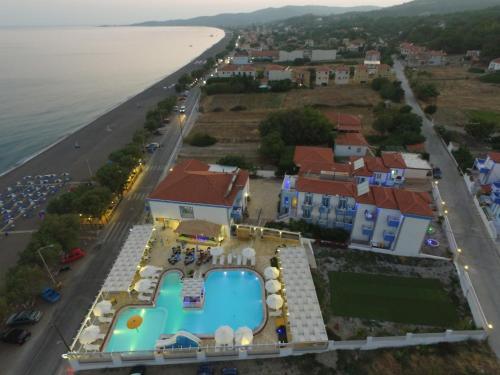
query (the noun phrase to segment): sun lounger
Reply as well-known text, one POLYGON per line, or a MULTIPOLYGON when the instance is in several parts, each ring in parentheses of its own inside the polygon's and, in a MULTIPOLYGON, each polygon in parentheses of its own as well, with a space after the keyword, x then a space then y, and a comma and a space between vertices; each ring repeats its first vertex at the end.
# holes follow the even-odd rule
POLYGON ((103 340, 106 336, 106 334, 102 333, 98 334, 96 336, 98 340, 103 340))
POLYGON ((220 255, 220 265, 224 265, 225 257, 224 255, 220 255))
POLYGON ((237 265, 241 265, 242 263, 242 255, 240 254, 238 254, 237 259, 237 265))
POLYGON ((147 302, 151 301, 152 296, 149 296, 143 293, 140 293, 137 298, 141 301, 147 301, 147 302))
POLYGON ((227 264, 230 265, 232 264, 233 257, 232 253, 229 253, 227 256, 227 264))
POLYGON ((87 344, 83 346, 86 351, 99 351, 100 349, 100 345, 96 344, 87 344))
POLYGON ((215 265, 217 264, 217 258, 215 255, 212 260, 212 264, 215 265))
POLYGON ((99 322, 104 323, 111 323, 112 321, 112 317, 106 317, 100 316, 102 317, 98 317, 99 322))
POLYGON ((270 310, 269 312, 269 316, 271 317, 275 317, 283 315, 282 314, 282 310, 270 310))
POLYGON ((256 257, 252 257, 251 259, 250 257, 251 266, 255 266, 256 259, 254 258, 256 257))

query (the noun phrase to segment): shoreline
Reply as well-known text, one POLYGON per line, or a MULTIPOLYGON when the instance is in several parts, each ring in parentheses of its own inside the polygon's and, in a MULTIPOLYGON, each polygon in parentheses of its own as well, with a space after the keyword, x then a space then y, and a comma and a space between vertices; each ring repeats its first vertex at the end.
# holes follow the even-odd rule
MULTIPOLYGON (((219 29, 224 32, 224 36, 220 40, 209 47, 199 55, 194 57, 185 64, 179 67, 174 68, 172 72, 164 75, 156 79, 150 84, 146 86, 141 90, 130 95, 98 113, 93 119, 67 132, 58 138, 53 142, 30 155, 22 158, 14 164, 10 166, 4 171, 0 172, 0 187, 2 186, 1 179, 17 169, 28 163, 45 152, 49 150, 86 127, 91 125, 105 115, 132 100, 143 93, 164 81, 168 79, 182 70, 182 71, 223 41, 227 39, 227 34, 223 29, 219 29)), ((164 92, 171 93, 172 89, 168 89, 164 92)))
POLYGON ((131 95, 114 105, 104 110, 93 120, 67 133, 49 145, 35 153, 26 157, 5 171, 0 173, 0 191, 19 180, 22 175, 52 173, 60 173, 69 171, 74 180, 80 180, 81 172, 92 165, 97 168, 105 162, 109 153, 123 146, 129 142, 135 130, 142 128, 146 112, 162 99, 170 95, 176 94, 174 89, 164 89, 177 81, 181 75, 199 68, 194 62, 214 55, 224 50, 229 38, 228 33, 221 29, 225 35, 199 55, 195 56, 185 64, 172 72, 168 73, 140 91, 131 95), (55 167, 60 164, 59 159, 75 152, 79 154, 75 159, 73 163, 69 162, 65 170, 55 167), (111 139, 105 140, 100 137, 96 137, 95 131, 108 127, 112 123, 113 129, 110 133, 114 135, 111 139), (89 142, 90 150, 81 146, 76 152, 73 147, 76 140, 81 144, 80 135, 87 139, 95 137, 95 142, 89 142), (81 157, 86 155, 87 159, 82 163, 81 157), (107 150, 105 155, 101 155, 103 148, 107 150), (128 138, 125 143, 123 137, 128 134, 128 138), (94 154, 99 147, 98 155, 94 154), (27 169, 26 173, 21 172, 27 169), (58 153, 62 150, 62 155, 58 153), (39 164, 39 168, 34 164, 39 164), (54 168, 50 169, 51 164, 54 168))

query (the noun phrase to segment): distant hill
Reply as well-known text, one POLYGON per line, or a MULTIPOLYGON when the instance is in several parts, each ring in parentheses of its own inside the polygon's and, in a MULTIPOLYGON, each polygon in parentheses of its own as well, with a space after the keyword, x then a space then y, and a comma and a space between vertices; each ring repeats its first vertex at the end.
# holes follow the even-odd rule
POLYGON ((135 24, 132 26, 224 26, 228 27, 245 26, 258 23, 259 24, 276 21, 308 14, 321 15, 323 16, 335 14, 340 14, 352 12, 364 12, 379 9, 381 7, 371 6, 339 7, 321 6, 285 6, 278 8, 268 8, 246 13, 227 13, 210 16, 203 16, 194 18, 160 21, 149 21, 135 24))
POLYGON ((380 16, 422 16, 436 14, 441 14, 483 9, 500 5, 500 0, 415 0, 399 5, 385 8, 368 13, 369 15, 380 16))

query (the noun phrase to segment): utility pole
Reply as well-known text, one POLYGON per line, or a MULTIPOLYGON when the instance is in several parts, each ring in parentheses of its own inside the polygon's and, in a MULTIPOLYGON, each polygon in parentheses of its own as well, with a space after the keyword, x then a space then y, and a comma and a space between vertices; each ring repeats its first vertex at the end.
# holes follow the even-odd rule
POLYGON ((57 283, 49 268, 47 263, 46 263, 45 259, 42 254, 41 251, 47 248, 53 248, 54 246, 53 244, 49 244, 51 245, 44 246, 38 249, 37 250, 38 255, 39 255, 46 270, 51 280, 56 287, 57 283))

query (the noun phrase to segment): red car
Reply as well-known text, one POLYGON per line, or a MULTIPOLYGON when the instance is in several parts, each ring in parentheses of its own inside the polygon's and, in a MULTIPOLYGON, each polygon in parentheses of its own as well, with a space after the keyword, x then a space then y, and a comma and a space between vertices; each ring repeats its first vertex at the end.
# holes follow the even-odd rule
POLYGON ((66 254, 62 256, 61 261, 62 264, 68 264, 73 262, 79 259, 84 257, 86 254, 82 249, 78 248, 73 248, 75 249, 72 249, 66 254))

